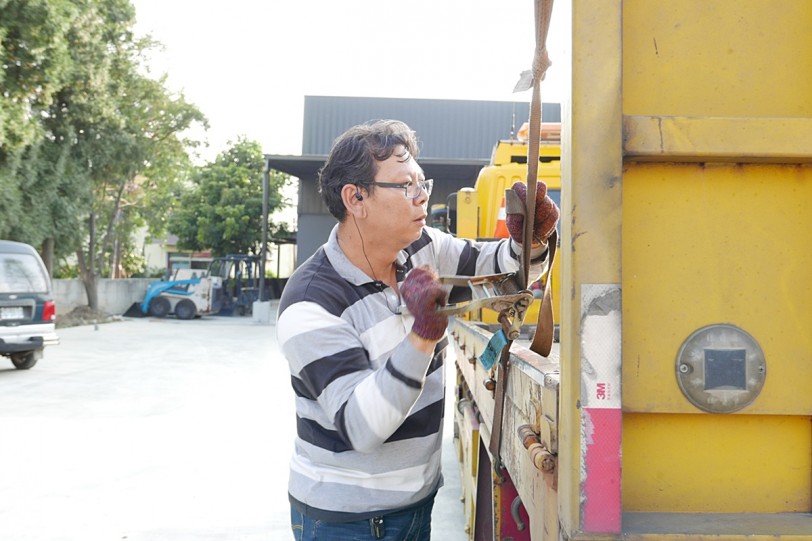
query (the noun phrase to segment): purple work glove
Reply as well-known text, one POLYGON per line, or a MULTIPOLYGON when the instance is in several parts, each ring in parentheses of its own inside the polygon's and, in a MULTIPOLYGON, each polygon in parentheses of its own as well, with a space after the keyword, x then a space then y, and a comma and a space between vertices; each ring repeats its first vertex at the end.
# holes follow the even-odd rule
MULTIPOLYGON (((547 194, 547 187, 544 182, 538 181, 536 193, 535 217, 533 231, 533 243, 545 243, 555 229, 560 216, 560 210, 547 194)), ((522 244, 524 228, 524 217, 520 214, 506 214, 506 225, 511 238, 518 243, 522 244)), ((525 206, 526 204, 527 187, 523 182, 517 181, 511 186, 525 206)))
POLYGON ((437 307, 446 305, 447 293, 442 287, 435 272, 428 267, 416 267, 410 271, 400 288, 402 296, 409 311, 415 319, 412 329, 414 333, 423 339, 436 341, 443 337, 448 324, 447 316, 437 313, 437 307))

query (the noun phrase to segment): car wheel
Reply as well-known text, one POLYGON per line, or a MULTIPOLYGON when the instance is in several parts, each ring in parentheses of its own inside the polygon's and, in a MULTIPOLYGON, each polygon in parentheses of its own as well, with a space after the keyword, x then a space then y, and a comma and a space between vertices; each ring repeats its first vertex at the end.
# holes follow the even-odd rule
POLYGON ((149 304, 149 312, 151 316, 161 318, 165 317, 169 312, 171 307, 168 298, 158 296, 152 299, 149 304))
POLYGON ((179 319, 188 320, 194 318, 197 312, 195 304, 189 299, 185 299, 178 302, 175 308, 175 316, 179 319))
POLYGON ((11 355, 11 360, 16 369, 29 369, 34 366, 37 362, 39 357, 35 353, 34 351, 25 352, 15 353, 11 355))

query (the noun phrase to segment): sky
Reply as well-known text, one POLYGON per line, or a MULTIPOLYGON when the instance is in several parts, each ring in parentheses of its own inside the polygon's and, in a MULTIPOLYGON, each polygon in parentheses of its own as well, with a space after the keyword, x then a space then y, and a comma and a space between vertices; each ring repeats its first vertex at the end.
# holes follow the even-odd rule
MULTIPOLYGON (((383 0, 131 0, 136 9, 136 34, 148 34, 163 44, 163 50, 152 55, 153 73, 168 73, 168 88, 181 93, 210 119, 209 132, 196 134, 209 143, 199 159, 211 160, 240 135, 259 142, 265 154, 301 154, 304 96, 342 96, 515 101, 529 102, 532 92, 512 93, 521 72, 531 68, 535 43, 533 0, 412 0, 406 3, 383 0)), ((565 64, 569 54, 569 0, 555 1, 547 43, 552 64, 541 87, 543 102, 563 101, 570 76, 565 64)))

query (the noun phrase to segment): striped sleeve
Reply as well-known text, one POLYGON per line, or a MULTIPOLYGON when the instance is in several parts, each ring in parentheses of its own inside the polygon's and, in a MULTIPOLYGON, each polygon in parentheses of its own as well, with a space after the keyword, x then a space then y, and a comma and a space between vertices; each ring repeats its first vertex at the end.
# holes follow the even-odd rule
POLYGON ((409 247, 408 251, 414 259, 414 266, 429 262, 436 265, 440 275, 452 275, 473 276, 518 271, 521 249, 512 239, 503 239, 496 241, 481 242, 454 237, 431 228, 425 228, 421 239, 409 247))
MULTIPOLYGON (((317 302, 318 292, 311 288, 301 301, 286 302, 277 319, 277 333, 279 344, 289 364, 293 387, 302 406, 297 408, 299 436, 309 443, 336 451, 351 449, 366 452, 376 449, 402 425, 420 396, 432 356, 417 351, 405 337, 405 332, 397 345, 379 366, 374 366, 364 345, 363 333, 347 319, 351 306, 331 308, 330 294, 324 294, 317 302), (316 404, 321 411, 308 413, 308 403, 316 404)), ((334 287, 337 282, 321 280, 320 284, 334 287)), ((293 283, 286 286, 293 293, 299 285, 293 283)), ((349 295, 343 294, 340 298, 347 299, 349 295)))
MULTIPOLYGON (((478 276, 514 272, 519 269, 520 247, 513 241, 509 239, 485 242, 457 238, 430 228, 424 228, 422 236, 406 250, 409 258, 408 268, 427 264, 435 268, 441 276, 478 276)), ((450 290, 449 303, 456 303, 470 300, 472 291, 467 287, 455 286, 450 290)))

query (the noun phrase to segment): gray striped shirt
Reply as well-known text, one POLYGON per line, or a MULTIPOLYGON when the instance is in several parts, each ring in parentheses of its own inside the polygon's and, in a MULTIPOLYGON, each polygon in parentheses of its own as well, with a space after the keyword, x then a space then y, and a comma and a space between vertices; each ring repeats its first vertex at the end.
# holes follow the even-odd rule
MULTIPOLYGON (((289 492, 292 504, 312 518, 335 521, 357 520, 412 506, 432 496, 441 485, 441 451, 445 384, 444 361, 448 337, 440 340, 432 357, 416 350, 407 338, 414 319, 398 312, 399 299, 393 289, 370 278, 347 259, 337 244, 337 225, 324 246, 294 272, 286 284, 280 303, 277 325, 278 341, 289 364, 296 403, 297 435, 290 465, 289 492)), ((397 279, 400 284, 410 269, 424 265, 432 266, 441 275, 483 275, 515 271, 518 267, 516 245, 510 240, 480 243, 459 239, 432 228, 424 228, 421 238, 399 253, 397 260, 397 279)), ((450 293, 450 303, 471 298, 468 288, 453 288, 450 293)))

